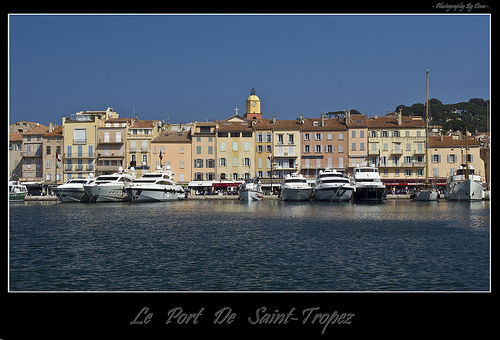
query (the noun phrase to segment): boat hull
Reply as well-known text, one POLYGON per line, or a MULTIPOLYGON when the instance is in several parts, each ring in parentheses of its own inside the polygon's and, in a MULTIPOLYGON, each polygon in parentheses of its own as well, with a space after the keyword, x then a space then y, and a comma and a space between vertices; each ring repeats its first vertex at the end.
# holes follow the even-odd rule
POLYGON ((315 190, 315 200, 320 201, 334 202, 347 201, 351 200, 354 191, 352 187, 345 188, 341 187, 333 187, 329 188, 319 188, 315 190))
POLYGON ((126 192, 130 201, 139 203, 142 202, 157 202, 174 201, 184 199, 185 195, 183 191, 176 190, 168 188, 155 188, 144 186, 139 186, 141 187, 126 188, 126 192))
POLYGON ((263 193, 258 191, 252 190, 242 190, 241 192, 240 190, 239 200, 242 201, 259 201, 263 199, 263 193))
POLYGON ((357 202, 380 202, 384 199, 384 195, 385 187, 377 187, 363 186, 361 187, 356 187, 356 191, 354 193, 354 201, 357 202))
POLYGON ((62 188, 58 187, 56 188, 52 188, 53 193, 54 193, 61 202, 69 203, 80 202, 88 202, 90 198, 86 193, 83 187, 83 186, 80 188, 62 188))
POLYGON ((415 198, 413 199, 416 201, 437 201, 438 197, 438 195, 437 191, 430 189, 432 190, 427 189, 429 190, 422 190, 416 194, 415 198))
POLYGON ((312 192, 312 188, 303 189, 283 188, 281 195, 281 199, 285 201, 307 201, 310 199, 312 192))
POLYGON ((84 187, 86 193, 90 198, 90 202, 122 202, 131 201, 125 190, 125 186, 121 185, 89 185, 84 187))
POLYGON ((9 200, 12 201, 23 201, 27 193, 9 193, 9 200))
POLYGON ((454 201, 463 201, 480 200, 484 199, 484 191, 481 183, 476 182, 470 179, 460 182, 453 183, 450 189, 449 195, 448 199, 454 201))

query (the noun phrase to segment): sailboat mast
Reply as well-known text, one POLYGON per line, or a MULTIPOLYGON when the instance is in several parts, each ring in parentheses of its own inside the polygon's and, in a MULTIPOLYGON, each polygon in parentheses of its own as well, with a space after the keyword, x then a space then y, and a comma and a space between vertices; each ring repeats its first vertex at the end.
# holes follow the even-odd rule
POLYGON ((428 163, 429 165, 428 151, 429 147, 428 132, 428 124, 429 120, 428 116, 429 110, 428 91, 428 70, 427 68, 426 77, 426 132, 425 130, 426 136, 426 157, 425 162, 426 166, 425 177, 426 177, 425 182, 428 183, 428 176, 429 168, 428 163))

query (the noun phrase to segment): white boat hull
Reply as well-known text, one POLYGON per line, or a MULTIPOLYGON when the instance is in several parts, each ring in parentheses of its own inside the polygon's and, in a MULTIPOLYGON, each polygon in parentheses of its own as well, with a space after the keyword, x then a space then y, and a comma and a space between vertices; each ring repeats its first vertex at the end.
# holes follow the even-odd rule
POLYGON ((281 199, 285 201, 307 201, 310 199, 312 192, 312 188, 297 189, 291 188, 283 188, 281 195, 281 199))
POLYGON ((242 190, 240 191, 239 200, 244 201, 261 201, 263 198, 263 193, 259 191, 251 190, 242 190))
POLYGON ((353 187, 349 186, 350 187, 339 187, 323 188, 319 188, 315 190, 315 200, 319 201, 336 202, 343 201, 347 201, 351 200, 354 191, 353 187))
POLYGON ((437 201, 438 197, 438 194, 436 190, 430 189, 426 189, 428 190, 422 190, 416 194, 415 198, 413 199, 416 201, 437 201))
POLYGON ((61 187, 52 188, 52 190, 61 202, 69 203, 76 202, 88 202, 90 198, 86 193, 83 187, 83 186, 80 188, 59 188, 61 187))
POLYGON ((155 202, 174 201, 184 199, 185 195, 183 191, 166 188, 160 188, 144 186, 130 188, 126 188, 127 195, 132 202, 155 202))
POLYGON ((450 189, 449 195, 448 199, 454 201, 463 201, 480 200, 484 199, 484 191, 481 183, 469 179, 461 182, 452 182, 450 189))
POLYGON ((124 185, 91 185, 87 186, 84 186, 85 191, 90 198, 90 202, 123 202, 130 201, 130 199, 126 192, 124 185))

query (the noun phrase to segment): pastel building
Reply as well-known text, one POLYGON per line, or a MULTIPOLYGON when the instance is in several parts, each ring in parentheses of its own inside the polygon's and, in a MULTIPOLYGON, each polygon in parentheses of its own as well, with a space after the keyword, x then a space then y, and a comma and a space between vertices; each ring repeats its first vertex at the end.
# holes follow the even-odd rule
POLYGON ((348 157, 348 147, 347 128, 343 119, 337 118, 326 118, 323 113, 320 118, 305 118, 300 117, 301 127, 301 174, 308 178, 315 178, 318 172, 327 168, 345 168, 348 157))
POLYGON ((192 159, 191 139, 190 130, 182 129, 180 130, 169 130, 161 131, 158 136, 151 141, 151 147, 152 151, 151 158, 151 163, 154 168, 153 171, 158 168, 169 166, 174 175, 174 181, 181 184, 185 184, 191 181, 192 159))

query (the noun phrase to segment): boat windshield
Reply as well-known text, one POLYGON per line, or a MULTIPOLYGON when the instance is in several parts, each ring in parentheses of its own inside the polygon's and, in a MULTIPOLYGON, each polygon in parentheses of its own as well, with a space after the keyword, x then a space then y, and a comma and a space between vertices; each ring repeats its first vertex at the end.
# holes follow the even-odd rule
POLYGON ((326 179, 328 180, 323 180, 320 182, 325 183, 347 183, 350 181, 347 179, 328 179, 330 180, 326 179))
POLYGON ((83 179, 74 179, 67 182, 69 184, 83 184, 87 183, 87 180, 83 179))
POLYGON ((116 176, 100 176, 95 180, 98 181, 115 181, 119 178, 116 176))
POLYGON ((285 182, 288 183, 307 183, 307 180, 305 179, 286 179, 285 182))

